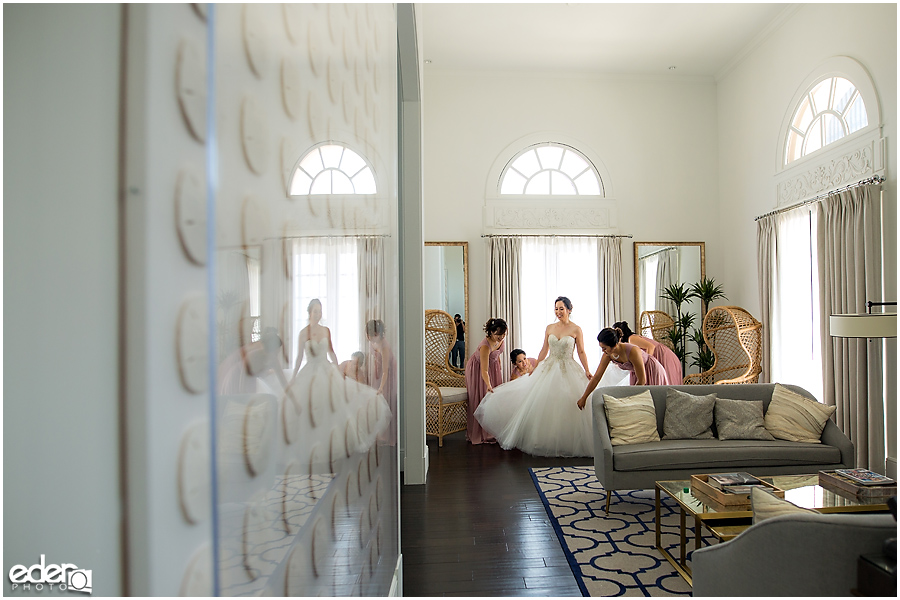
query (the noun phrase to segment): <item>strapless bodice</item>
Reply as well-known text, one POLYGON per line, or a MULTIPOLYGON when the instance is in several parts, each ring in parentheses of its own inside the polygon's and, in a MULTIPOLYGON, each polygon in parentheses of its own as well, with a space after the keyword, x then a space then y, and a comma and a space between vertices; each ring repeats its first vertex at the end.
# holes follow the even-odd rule
POLYGON ((561 339, 551 333, 548 338, 549 346, 549 351, 547 359, 550 363, 558 364, 559 368, 565 371, 567 363, 573 360, 573 352, 575 344, 575 339, 571 336, 565 336, 561 339))
POLYGON ((317 360, 327 360, 328 344, 328 338, 323 338, 319 340, 308 340, 305 345, 305 351, 310 361, 317 360))

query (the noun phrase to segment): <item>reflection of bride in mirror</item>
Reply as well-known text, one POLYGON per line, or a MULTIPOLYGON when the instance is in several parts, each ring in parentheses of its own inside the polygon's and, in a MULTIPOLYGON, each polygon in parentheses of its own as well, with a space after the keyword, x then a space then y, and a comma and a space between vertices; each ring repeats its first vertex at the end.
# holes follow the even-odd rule
POLYGON ((312 427, 330 429, 336 426, 343 427, 349 419, 356 419, 360 409, 365 408, 367 415, 369 406, 374 405, 375 422, 368 423, 366 432, 359 431, 360 446, 356 451, 363 451, 373 444, 376 436, 386 427, 390 418, 390 411, 385 400, 370 387, 360 384, 354 378, 345 377, 338 365, 338 361, 332 346, 330 329, 319 323, 323 315, 321 301, 314 299, 308 304, 309 324, 299 334, 300 348, 293 378, 289 387, 290 396, 302 406, 307 407, 312 427), (305 356, 307 361, 301 367, 305 356))
POLYGON ((250 394, 259 392, 257 379, 262 379, 274 373, 276 379, 282 390, 288 387, 288 383, 284 376, 280 357, 282 345, 282 341, 274 328, 269 327, 262 332, 260 339, 236 350, 223 360, 217 371, 219 384, 218 391, 219 395, 250 394))

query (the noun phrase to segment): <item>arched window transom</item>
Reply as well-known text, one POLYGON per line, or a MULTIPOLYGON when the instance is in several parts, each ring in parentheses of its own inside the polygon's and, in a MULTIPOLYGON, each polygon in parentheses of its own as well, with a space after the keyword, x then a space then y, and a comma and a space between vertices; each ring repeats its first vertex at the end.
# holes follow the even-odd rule
POLYGON ((792 117, 786 140, 784 165, 792 162, 867 126, 868 118, 865 103, 857 87, 845 78, 836 76, 824 79, 814 85, 802 98, 792 117))
POLYGON ((505 168, 500 179, 500 195, 581 196, 604 196, 603 185, 596 169, 585 156, 570 146, 554 143, 542 143, 527 148, 518 154, 505 168))
POLYGON ((376 184, 373 171, 364 158, 349 148, 338 144, 330 143, 316 146, 302 158, 291 179, 290 195, 340 194, 347 195, 376 193, 376 184))

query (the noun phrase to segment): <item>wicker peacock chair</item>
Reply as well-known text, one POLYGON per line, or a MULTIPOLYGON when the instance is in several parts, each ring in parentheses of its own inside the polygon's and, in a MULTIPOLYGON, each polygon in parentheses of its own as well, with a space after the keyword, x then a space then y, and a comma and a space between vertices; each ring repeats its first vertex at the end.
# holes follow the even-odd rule
POLYGON ((437 436, 441 447, 444 436, 467 429, 467 394, 465 376, 450 366, 448 358, 456 340, 456 326, 450 314, 440 310, 425 310, 425 392, 426 414, 426 434, 437 436))
POLYGON ((761 372, 762 344, 762 324, 744 309, 736 306, 717 306, 709 309, 703 323, 703 335, 706 343, 715 356, 715 363, 710 370, 686 376, 683 384, 732 384, 757 383, 761 372))
POLYGON ((673 343, 666 333, 675 327, 674 321, 670 315, 664 311, 643 311, 640 316, 640 327, 639 331, 641 336, 652 339, 665 345, 670 349, 674 350, 673 343))

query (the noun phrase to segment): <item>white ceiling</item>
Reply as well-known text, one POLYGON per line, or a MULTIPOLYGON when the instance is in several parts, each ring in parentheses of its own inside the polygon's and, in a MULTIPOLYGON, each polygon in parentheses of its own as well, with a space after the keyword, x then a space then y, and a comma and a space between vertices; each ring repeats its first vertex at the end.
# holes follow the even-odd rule
POLYGON ((760 3, 658 4, 610 4, 588 3, 523 4, 519 3, 491 4, 423 3, 416 6, 417 11, 422 11, 424 55, 427 69, 462 69, 624 74, 645 76, 714 77, 733 64, 760 35, 796 5, 760 3))

